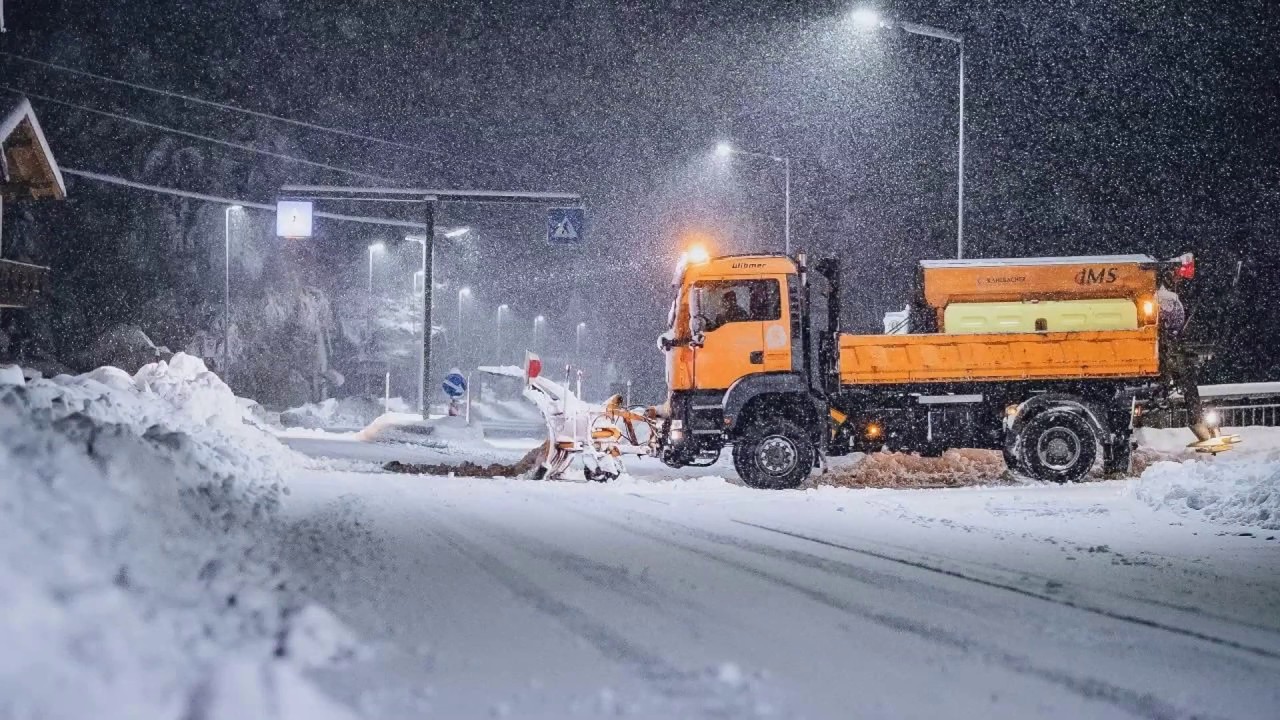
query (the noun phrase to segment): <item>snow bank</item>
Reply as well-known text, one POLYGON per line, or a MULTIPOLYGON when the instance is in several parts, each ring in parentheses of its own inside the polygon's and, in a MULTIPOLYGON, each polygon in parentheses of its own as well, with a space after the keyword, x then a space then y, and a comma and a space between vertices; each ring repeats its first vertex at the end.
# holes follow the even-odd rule
POLYGON ((1168 509, 1178 514, 1230 525, 1253 526, 1269 530, 1280 530, 1280 449, 1267 452, 1230 457, 1226 455, 1182 462, 1160 461, 1148 467, 1134 484, 1134 491, 1137 496, 1155 507, 1168 509))
POLYGON ((115 367, 19 384, 0 383, 0 663, 0 717, 191 718, 344 718, 347 712, 314 690, 298 671, 317 656, 315 636, 338 637, 340 632, 316 630, 324 616, 292 592, 276 561, 279 551, 274 516, 284 489, 279 470, 298 458, 253 422, 228 388, 197 359, 180 353, 169 362, 148 364, 132 377, 115 367), (293 658, 292 648, 309 648, 304 658, 293 658))
POLYGON ((468 425, 462 416, 434 418, 424 420, 417 413, 401 413, 393 412, 379 416, 355 436, 359 439, 368 442, 402 442, 438 448, 472 448, 484 443, 483 428, 477 420, 468 425))
POLYGON ((340 399, 332 398, 316 403, 309 403, 281 412, 279 421, 284 427, 333 430, 353 430, 363 428, 385 412, 408 413, 411 409, 406 401, 399 397, 391 398, 388 407, 384 407, 384 399, 364 396, 355 396, 340 399))

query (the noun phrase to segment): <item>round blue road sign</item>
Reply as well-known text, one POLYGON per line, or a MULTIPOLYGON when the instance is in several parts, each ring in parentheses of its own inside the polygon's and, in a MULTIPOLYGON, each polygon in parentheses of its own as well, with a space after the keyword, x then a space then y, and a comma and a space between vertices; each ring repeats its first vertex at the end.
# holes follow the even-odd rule
POLYGON ((465 377, 459 372, 451 372, 445 378, 442 384, 442 388, 445 394, 454 399, 460 398, 465 395, 467 386, 465 377))

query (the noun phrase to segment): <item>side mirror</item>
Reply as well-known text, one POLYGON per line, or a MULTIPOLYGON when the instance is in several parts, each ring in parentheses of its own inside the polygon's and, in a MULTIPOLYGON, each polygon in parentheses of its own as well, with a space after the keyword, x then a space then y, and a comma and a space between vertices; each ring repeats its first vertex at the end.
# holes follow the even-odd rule
POLYGON ((694 347, 700 347, 704 344, 706 332, 711 329, 709 320, 704 315, 693 315, 690 319, 690 332, 691 330, 690 344, 694 347))

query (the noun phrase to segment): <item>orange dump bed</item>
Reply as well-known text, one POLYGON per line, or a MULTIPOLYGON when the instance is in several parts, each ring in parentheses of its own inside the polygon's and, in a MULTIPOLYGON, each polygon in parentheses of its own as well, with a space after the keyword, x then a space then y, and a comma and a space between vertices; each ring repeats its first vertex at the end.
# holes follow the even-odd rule
POLYGON ((970 381, 1086 379, 1153 376, 1159 374, 1157 329, 1154 325, 1134 330, 967 335, 928 334, 916 335, 841 335, 839 343, 841 380, 844 385, 863 385, 920 382, 957 382, 970 381))

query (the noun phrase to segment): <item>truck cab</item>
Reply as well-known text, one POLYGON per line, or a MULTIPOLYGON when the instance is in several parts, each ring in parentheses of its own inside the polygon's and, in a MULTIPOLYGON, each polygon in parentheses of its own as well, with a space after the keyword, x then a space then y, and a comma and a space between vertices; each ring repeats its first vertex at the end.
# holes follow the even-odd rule
MULTIPOLYGON (((714 464, 725 445, 745 446, 741 433, 750 426, 765 445, 761 458, 766 474, 787 478, 799 472, 809 474, 825 441, 827 408, 817 365, 814 325, 809 318, 809 290, 802 262, 781 256, 747 255, 711 258, 696 249, 681 259, 674 283, 676 294, 669 317, 669 327, 658 343, 666 355, 668 400, 657 408, 659 456, 671 466, 714 464)), ((763 486, 773 486, 768 477, 754 473, 763 486)), ((777 486, 791 486, 788 479, 777 486)))

